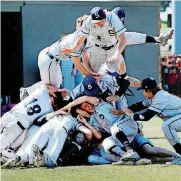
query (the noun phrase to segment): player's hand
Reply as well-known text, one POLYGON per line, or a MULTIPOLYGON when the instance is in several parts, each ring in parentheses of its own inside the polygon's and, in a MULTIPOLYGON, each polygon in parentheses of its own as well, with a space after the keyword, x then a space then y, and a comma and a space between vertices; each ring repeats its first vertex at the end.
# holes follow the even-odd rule
POLYGON ((121 110, 113 109, 112 112, 114 115, 121 115, 125 113, 121 110))
POLYGON ((79 115, 77 117, 78 121, 84 124, 88 123, 87 122, 86 119, 79 115))
POLYGON ((69 92, 69 90, 65 89, 58 89, 59 92, 61 92, 63 97, 66 97, 69 92))
POLYGON ((76 112, 81 116, 85 118, 90 118, 90 116, 86 111, 79 109, 78 108, 76 112))
POLYGON ((117 53, 115 54, 111 57, 106 60, 105 62, 115 62, 117 59, 118 58, 118 54, 117 53))
POLYGON ((135 83, 131 83, 130 86, 133 87, 141 87, 141 82, 133 82, 135 83))
POLYGON ((66 111, 68 112, 66 113, 70 113, 71 109, 71 107, 68 103, 68 105, 62 108, 61 110, 66 111))
POLYGON ((118 95, 110 95, 112 96, 108 96, 106 99, 106 101, 110 102, 115 101, 116 101, 120 98, 119 97, 118 95))
POLYGON ((67 48, 63 48, 63 50, 62 48, 60 52, 63 54, 71 54, 73 51, 73 49, 67 48))

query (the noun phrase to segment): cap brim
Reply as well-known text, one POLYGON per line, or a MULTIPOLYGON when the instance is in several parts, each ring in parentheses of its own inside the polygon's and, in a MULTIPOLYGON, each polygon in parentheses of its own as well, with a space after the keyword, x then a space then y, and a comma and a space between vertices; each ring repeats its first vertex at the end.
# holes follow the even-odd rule
POLYGON ((103 20, 92 20, 92 23, 97 23, 103 20))
POLYGON ((88 96, 95 96, 98 92, 99 88, 97 86, 95 89, 89 90, 84 89, 84 94, 88 96))
POLYGON ((137 88, 137 92, 138 91, 142 90, 142 87, 138 87, 140 88, 137 88))

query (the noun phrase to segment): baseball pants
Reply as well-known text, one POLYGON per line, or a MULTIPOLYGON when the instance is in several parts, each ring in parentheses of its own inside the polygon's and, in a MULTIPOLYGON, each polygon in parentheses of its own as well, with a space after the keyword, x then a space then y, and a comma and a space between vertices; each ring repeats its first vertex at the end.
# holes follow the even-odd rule
POLYGON ((162 123, 162 130, 166 138, 172 146, 178 143, 181 143, 180 138, 178 136, 177 132, 181 132, 181 114, 178 115, 173 117, 167 120, 162 123))

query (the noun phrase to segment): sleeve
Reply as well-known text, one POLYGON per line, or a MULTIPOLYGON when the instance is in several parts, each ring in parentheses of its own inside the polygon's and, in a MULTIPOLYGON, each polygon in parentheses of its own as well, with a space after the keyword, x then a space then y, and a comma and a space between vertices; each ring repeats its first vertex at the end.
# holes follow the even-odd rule
POLYGON ((83 95, 84 89, 82 83, 78 85, 70 92, 71 99, 72 98, 74 101, 77 97, 81 97, 79 96, 83 95))
POLYGON ((165 109, 166 105, 165 106, 165 101, 160 97, 161 98, 157 98, 152 100, 152 104, 150 105, 148 109, 154 111, 158 113, 160 113, 165 109))
POLYGON ((85 37, 88 37, 90 33, 91 17, 90 15, 84 22, 83 21, 82 28, 80 34, 81 35, 85 37))
POLYGON ((142 102, 138 102, 134 104, 132 104, 132 105, 128 107, 132 112, 138 112, 147 108, 144 104, 144 101, 140 101, 142 102))
POLYGON ((113 13, 111 13, 111 23, 114 28, 116 36, 117 35, 118 36, 125 32, 126 30, 127 32, 127 30, 123 24, 121 20, 120 22, 120 20, 117 15, 116 15, 113 13))
POLYGON ((98 124, 98 123, 94 115, 91 115, 91 116, 88 122, 90 125, 98 131, 100 130, 98 124))
POLYGON ((158 113, 152 110, 148 109, 143 113, 141 114, 134 114, 133 116, 133 120, 138 121, 148 121, 158 113))

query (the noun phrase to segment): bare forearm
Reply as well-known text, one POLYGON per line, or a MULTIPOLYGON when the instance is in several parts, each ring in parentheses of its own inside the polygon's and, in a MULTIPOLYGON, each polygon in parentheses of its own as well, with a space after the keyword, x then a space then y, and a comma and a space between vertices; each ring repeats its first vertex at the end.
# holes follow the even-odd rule
POLYGON ((87 52, 85 50, 82 55, 83 59, 83 62, 86 68, 90 73, 94 71, 91 69, 90 60, 87 52))
POLYGON ((87 123, 84 125, 91 130, 93 135, 96 139, 100 139, 101 138, 101 134, 94 128, 89 124, 87 123))
POLYGON ((72 57, 72 61, 73 61, 75 66, 80 72, 81 73, 86 76, 91 75, 86 69, 82 63, 81 62, 79 57, 72 57))
POLYGON ((118 52, 119 54, 123 54, 122 53, 124 50, 126 46, 126 38, 124 34, 124 33, 120 35, 119 38, 120 44, 119 42, 118 52))
POLYGON ((85 40, 87 38, 83 36, 82 35, 72 49, 74 51, 79 49, 85 40))

